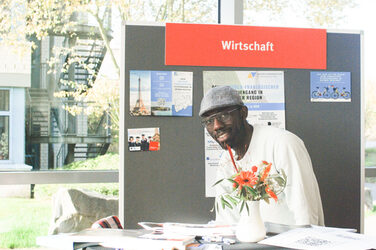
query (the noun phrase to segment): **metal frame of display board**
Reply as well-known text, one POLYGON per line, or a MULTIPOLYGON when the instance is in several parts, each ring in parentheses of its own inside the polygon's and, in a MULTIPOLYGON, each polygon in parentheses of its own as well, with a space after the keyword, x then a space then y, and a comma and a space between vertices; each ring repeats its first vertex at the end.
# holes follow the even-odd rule
POLYGON ((285 92, 285 105, 286 129, 298 135, 304 142, 310 154, 320 189, 324 210, 326 226, 345 227, 355 228, 362 232, 363 226, 364 149, 363 112, 364 108, 362 56, 363 40, 363 32, 327 31, 327 71, 342 72, 351 72, 352 100, 347 103, 314 103, 310 101, 310 72, 315 70, 305 69, 283 69, 224 67, 169 66, 164 65, 165 26, 136 25, 132 24, 123 26, 122 44, 121 111, 120 142, 121 166, 119 174, 120 188, 120 216, 125 228, 138 228, 137 221, 169 221, 199 223, 205 223, 215 218, 215 214, 210 212, 214 204, 214 199, 205 197, 204 129, 201 125, 198 113, 201 99, 203 95, 203 71, 216 70, 284 70, 285 92), (129 114, 129 70, 147 70, 188 71, 193 72, 193 117, 134 117, 129 114), (160 127, 161 143, 160 151, 148 152, 129 152, 127 148, 127 128, 148 128, 151 127, 160 127))

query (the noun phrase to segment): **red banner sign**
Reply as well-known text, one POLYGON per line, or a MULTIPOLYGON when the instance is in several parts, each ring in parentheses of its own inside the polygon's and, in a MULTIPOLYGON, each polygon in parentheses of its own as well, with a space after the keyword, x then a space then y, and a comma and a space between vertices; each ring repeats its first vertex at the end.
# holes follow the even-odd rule
POLYGON ((286 68, 321 69, 326 69, 326 30, 322 29, 286 28, 263 27, 224 25, 188 24, 166 23, 166 42, 165 61, 166 65, 212 66, 245 67, 286 68))

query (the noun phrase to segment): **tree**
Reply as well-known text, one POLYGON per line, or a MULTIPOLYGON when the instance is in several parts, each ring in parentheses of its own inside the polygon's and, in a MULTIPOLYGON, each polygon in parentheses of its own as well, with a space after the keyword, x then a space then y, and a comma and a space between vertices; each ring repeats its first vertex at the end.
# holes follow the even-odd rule
POLYGON ((373 141, 376 140, 376 101, 375 103, 376 97, 376 86, 375 82, 368 82, 365 87, 366 87, 365 93, 367 93, 367 95, 365 101, 365 137, 369 140, 373 141))
MULTIPOLYGON (((0 0, 0 34, 2 43, 19 46, 25 48, 30 47, 35 48, 36 44, 27 39, 32 36, 40 40, 50 34, 63 34, 67 36, 77 36, 79 24, 74 17, 80 12, 76 10, 82 10, 95 20, 97 28, 108 52, 117 74, 117 81, 108 81, 106 82, 119 85, 120 73, 119 63, 110 44, 111 37, 110 26, 105 24, 108 20, 108 13, 117 13, 122 22, 144 20, 162 22, 166 21, 175 22, 215 22, 216 11, 211 10, 217 1, 189 0, 109 0, 36 0, 32 1, 16 0, 0 0)), ((291 1, 283 0, 254 0, 245 2, 245 13, 266 11, 271 14, 269 18, 276 17, 284 11, 287 7, 300 9, 312 23, 321 25, 333 23, 341 14, 343 9, 352 5, 354 0, 304 0, 302 5, 292 5, 291 1)), ((99 96, 96 90, 100 93, 102 89, 93 87, 96 83, 91 83, 87 86, 83 86, 71 81, 62 82, 71 86, 72 91, 57 94, 61 97, 69 97, 79 100, 93 99, 89 96, 99 96)), ((115 102, 110 108, 105 104, 103 110, 111 113, 114 122, 118 121, 118 111, 113 109, 118 104, 118 100, 111 100, 115 102)), ((73 63, 86 64, 77 57, 72 56, 72 60, 66 63, 63 70, 68 70, 73 63)), ((70 49, 61 49, 57 54, 64 53, 74 53, 70 49)), ((51 66, 56 62, 55 58, 51 58, 51 66)), ((89 65, 85 65, 88 71, 92 70, 89 65)), ((104 83, 98 81, 98 86, 104 83)), ((113 123, 115 129, 119 126, 113 123)), ((119 88, 109 88, 115 90, 119 88)))
MULTIPOLYGON (((344 10, 354 7, 356 5, 356 1, 352 0, 305 0, 299 1, 277 0, 245 0, 245 10, 246 14, 245 17, 246 23, 254 23, 258 20, 252 17, 261 13, 268 17, 269 20, 279 20, 284 14, 298 16, 302 21, 306 21, 309 26, 316 27, 334 27, 339 24, 341 20, 345 17, 344 10)), ((256 18, 260 18, 259 14, 256 18)))
POLYGON ((354 0, 306 0, 305 16, 312 25, 317 25, 320 27, 334 27, 339 24, 345 16, 344 11, 345 9, 355 7, 355 3, 354 0))

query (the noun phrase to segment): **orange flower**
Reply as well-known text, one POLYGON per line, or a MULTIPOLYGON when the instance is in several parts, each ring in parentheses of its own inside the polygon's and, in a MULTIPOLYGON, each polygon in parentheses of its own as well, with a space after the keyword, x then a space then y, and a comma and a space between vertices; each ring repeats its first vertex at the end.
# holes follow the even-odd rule
POLYGON ((265 168, 262 176, 260 180, 262 181, 266 180, 265 179, 268 175, 271 169, 271 167, 272 163, 268 163, 268 164, 265 168))
POLYGON ((255 175, 252 171, 241 171, 240 174, 235 177, 234 181, 236 181, 239 185, 239 189, 242 189, 243 185, 251 187, 257 183, 257 179, 255 175))
POLYGON ((252 166, 251 170, 252 168, 252 172, 255 172, 253 173, 257 172, 257 168, 258 170, 257 166, 252 166))
POLYGON ((269 187, 270 186, 266 186, 265 190, 267 194, 270 194, 268 195, 276 201, 278 201, 278 197, 277 196, 269 187))

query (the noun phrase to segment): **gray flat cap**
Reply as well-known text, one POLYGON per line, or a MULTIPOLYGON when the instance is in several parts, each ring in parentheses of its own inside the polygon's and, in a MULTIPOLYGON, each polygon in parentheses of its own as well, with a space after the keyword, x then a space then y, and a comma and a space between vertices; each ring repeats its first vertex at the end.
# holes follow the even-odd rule
POLYGON ((205 113, 213 109, 225 107, 237 105, 243 106, 244 104, 240 96, 236 90, 228 86, 219 86, 213 88, 209 90, 203 98, 201 102, 199 116, 201 116, 205 113))

